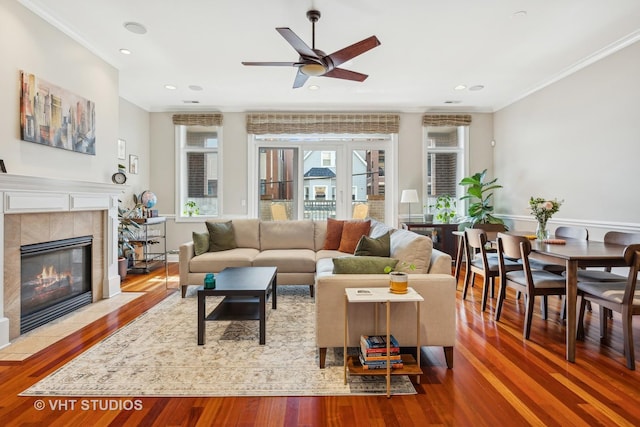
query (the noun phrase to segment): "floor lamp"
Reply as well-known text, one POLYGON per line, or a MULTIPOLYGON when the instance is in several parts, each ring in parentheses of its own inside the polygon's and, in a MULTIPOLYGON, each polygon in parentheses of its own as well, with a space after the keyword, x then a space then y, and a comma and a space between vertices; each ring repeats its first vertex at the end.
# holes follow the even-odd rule
POLYGON ((401 196, 401 203, 408 203, 409 205, 409 218, 408 222, 411 222, 411 203, 418 203, 419 201, 417 190, 413 189, 406 189, 408 190, 403 190, 401 196))

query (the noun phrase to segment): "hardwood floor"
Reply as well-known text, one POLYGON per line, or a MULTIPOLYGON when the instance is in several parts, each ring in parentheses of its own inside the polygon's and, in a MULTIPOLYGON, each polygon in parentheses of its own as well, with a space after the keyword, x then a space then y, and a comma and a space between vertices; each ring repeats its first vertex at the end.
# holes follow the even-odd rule
MULTIPOLYGON (((177 291, 177 264, 171 264, 168 290, 159 270, 149 275, 129 275, 123 286, 123 291, 143 291, 147 294, 22 362, 0 362, 0 426, 132 425, 273 426, 340 426, 511 425, 640 425, 640 372, 626 370, 623 354, 619 316, 612 321, 612 349, 599 345, 597 310, 587 316, 587 341, 578 342, 575 365, 564 360, 564 326, 559 320, 560 298, 550 298, 549 320, 543 321, 537 311, 534 318, 530 342, 522 339, 524 305, 508 293, 500 323, 493 320, 495 299, 490 299, 485 314, 480 311, 481 283, 472 288, 465 302, 460 300, 462 286, 458 286, 457 317, 457 341, 454 352, 454 369, 446 369, 442 349, 427 349, 422 355, 427 361, 417 395, 387 398, 383 396, 329 397, 148 398, 132 399, 57 397, 22 397, 18 394, 160 301, 169 293, 177 291)), ((633 328, 637 344, 640 340, 640 324, 636 323, 633 328)))

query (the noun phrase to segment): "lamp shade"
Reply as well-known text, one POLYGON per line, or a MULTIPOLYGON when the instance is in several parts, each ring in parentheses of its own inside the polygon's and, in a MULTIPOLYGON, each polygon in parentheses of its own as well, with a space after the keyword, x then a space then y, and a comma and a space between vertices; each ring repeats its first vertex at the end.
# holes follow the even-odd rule
POLYGON ((400 202, 403 203, 418 203, 419 201, 417 190, 413 189, 402 190, 401 198, 400 202))

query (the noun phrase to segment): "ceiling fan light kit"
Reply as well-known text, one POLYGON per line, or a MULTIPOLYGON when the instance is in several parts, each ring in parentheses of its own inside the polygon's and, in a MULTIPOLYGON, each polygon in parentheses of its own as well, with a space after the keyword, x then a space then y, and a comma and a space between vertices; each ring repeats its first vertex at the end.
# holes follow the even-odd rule
POLYGON ((310 47, 289 28, 285 27, 275 28, 295 50, 299 55, 298 62, 242 62, 243 65, 252 66, 290 66, 299 68, 292 88, 303 87, 309 76, 320 77, 328 77, 363 82, 368 75, 340 68, 340 65, 381 44, 375 35, 337 51, 329 55, 320 50, 315 48, 315 24, 321 16, 318 10, 309 10, 306 15, 312 24, 312 46, 310 47))

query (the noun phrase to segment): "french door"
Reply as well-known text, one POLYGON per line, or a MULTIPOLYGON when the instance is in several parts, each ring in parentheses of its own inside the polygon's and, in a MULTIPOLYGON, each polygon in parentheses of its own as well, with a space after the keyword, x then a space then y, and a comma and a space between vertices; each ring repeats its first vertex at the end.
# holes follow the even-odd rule
POLYGON ((352 218, 356 206, 368 216, 384 222, 395 217, 393 186, 396 174, 393 167, 395 155, 393 142, 390 136, 378 138, 338 140, 322 138, 307 138, 293 140, 285 138, 254 138, 249 157, 249 170, 252 175, 249 187, 249 210, 262 220, 282 219, 281 212, 286 211, 286 219, 321 219, 332 218, 345 219, 352 218))

